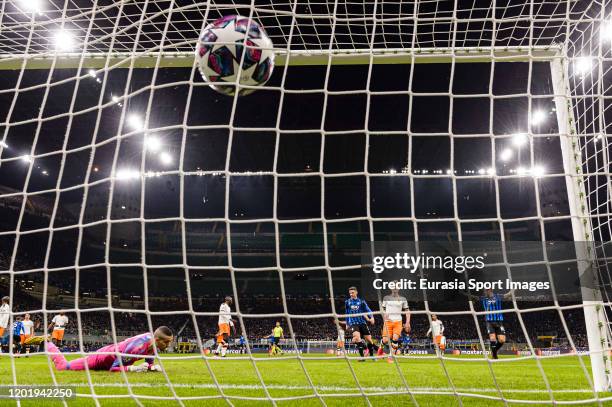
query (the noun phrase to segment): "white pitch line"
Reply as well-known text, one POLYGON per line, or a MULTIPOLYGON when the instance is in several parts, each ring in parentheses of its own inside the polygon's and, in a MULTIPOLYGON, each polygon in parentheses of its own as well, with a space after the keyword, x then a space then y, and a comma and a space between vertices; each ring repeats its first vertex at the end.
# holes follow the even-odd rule
MULTIPOLYGON (((431 387, 396 387, 365 386, 361 387, 364 391, 379 392, 389 392, 391 393, 400 391, 404 392, 408 391, 421 393, 432 392, 448 392, 452 393, 455 391, 463 393, 497 393, 498 389, 486 388, 459 388, 431 387)), ((264 386, 252 384, 221 384, 217 387, 214 383, 206 384, 192 384, 178 383, 171 385, 176 388, 215 389, 220 388, 223 390, 262 390, 264 386)), ((273 390, 314 390, 309 386, 269 384, 265 388, 273 390)), ((360 388, 356 387, 328 386, 315 386, 316 391, 360 391, 360 388)), ((548 390, 542 389, 501 389, 501 393, 525 393, 548 394, 548 390)), ((563 389, 561 390, 552 390, 553 394, 558 393, 593 393, 593 390, 583 389, 563 389)), ((126 387, 126 383, 102 383, 98 384, 93 384, 94 388, 101 387, 126 387)), ((129 383, 130 387, 151 388, 159 387, 159 384, 149 383, 129 383)), ((67 383, 61 385, 72 386, 89 386, 89 384, 71 384, 67 383)))

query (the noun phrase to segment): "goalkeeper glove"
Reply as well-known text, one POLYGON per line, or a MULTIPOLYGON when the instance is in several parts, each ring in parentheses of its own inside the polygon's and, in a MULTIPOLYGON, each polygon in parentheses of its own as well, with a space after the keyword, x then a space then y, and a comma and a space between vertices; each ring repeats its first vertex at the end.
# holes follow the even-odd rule
POLYGON ((127 367, 127 370, 130 372, 147 372, 145 371, 149 370, 149 365, 145 363, 146 364, 135 365, 131 365, 127 367))
POLYGON ((161 372, 162 371, 162 367, 160 365, 154 364, 149 364, 148 367, 150 371, 157 371, 161 372))

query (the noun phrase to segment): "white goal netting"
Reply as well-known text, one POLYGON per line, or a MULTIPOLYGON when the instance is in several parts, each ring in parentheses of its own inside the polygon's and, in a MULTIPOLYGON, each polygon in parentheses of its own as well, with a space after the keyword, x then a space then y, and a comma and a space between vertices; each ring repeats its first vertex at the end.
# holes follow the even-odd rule
MULTIPOLYGON (((172 353, 157 354, 163 372, 154 379, 124 372, 110 379, 90 369, 70 375, 55 371, 51 362, 41 356, 21 358, 13 335, 5 335, 0 385, 76 384, 79 400, 99 405, 109 401, 143 404, 155 399, 185 405, 198 401, 237 404, 257 401, 334 404, 349 396, 367 405, 393 403, 395 396, 414 405, 479 403, 610 403, 610 329, 612 277, 608 259, 612 234, 612 184, 608 130, 612 55, 612 5, 605 1, 510 0, 400 1, 375 0, 309 1, 11 0, 0 5, 0 294, 10 297, 9 326, 30 313, 37 335, 45 332, 54 315, 64 311, 69 316, 62 351, 84 356, 101 347, 167 324, 177 336, 172 353), (354 363, 355 346, 336 351, 338 321, 344 319, 347 288, 361 283, 361 243, 371 241, 471 241, 590 242, 574 267, 580 271, 593 264, 597 280, 583 291, 590 301, 567 301, 554 290, 548 300, 525 303, 514 297, 504 306, 508 358, 488 359, 489 341, 480 304, 466 302, 460 310, 429 303, 411 304, 413 332, 405 351, 370 371, 354 363), (219 95, 202 80, 194 61, 195 45, 203 25, 230 13, 244 15, 262 24, 275 45, 276 65, 271 81, 249 97, 219 95), (219 305, 227 294, 233 297, 232 314, 237 323, 227 360, 209 357, 207 342, 216 334, 219 305), (436 354, 426 335, 434 311, 447 326, 448 348, 464 355, 436 354), (283 356, 262 359, 269 346, 266 338, 277 320, 284 327, 283 356)), ((571 267, 547 258, 545 254, 519 266, 540 267, 553 275, 557 267, 571 267)), ((380 337, 382 311, 372 302, 377 320, 373 335, 380 337)))

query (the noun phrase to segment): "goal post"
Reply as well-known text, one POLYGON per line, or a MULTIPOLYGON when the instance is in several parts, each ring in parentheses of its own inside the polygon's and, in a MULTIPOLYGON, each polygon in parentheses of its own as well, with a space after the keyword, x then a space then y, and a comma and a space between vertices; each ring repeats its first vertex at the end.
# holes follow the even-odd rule
MULTIPOLYGON (((275 63, 278 68, 287 64, 293 66, 324 65, 339 65, 388 64, 437 63, 472 63, 497 61, 504 62, 549 61, 557 55, 560 48, 556 46, 518 46, 514 47, 465 47, 443 48, 445 47, 406 49, 365 49, 318 51, 281 50, 275 49, 275 63)), ((148 51, 139 53, 118 52, 104 53, 89 52, 77 53, 54 53, 26 55, 22 54, 0 54, 0 70, 31 69, 50 69, 54 63, 55 69, 74 69, 80 66, 84 69, 100 69, 129 68, 132 63, 134 68, 191 68, 195 64, 194 53, 160 51, 148 51)))
POLYGON ((559 136, 570 211, 573 237, 577 243, 576 247, 583 305, 593 380, 594 390, 599 391, 610 391, 612 387, 612 368, 610 357, 612 349, 610 339, 610 327, 605 309, 611 304, 605 304, 600 290, 601 280, 597 278, 595 245, 593 241, 592 223, 585 186, 582 146, 574 119, 574 107, 569 85, 569 58, 562 51, 557 57, 552 59, 550 64, 556 114, 559 130, 559 136))

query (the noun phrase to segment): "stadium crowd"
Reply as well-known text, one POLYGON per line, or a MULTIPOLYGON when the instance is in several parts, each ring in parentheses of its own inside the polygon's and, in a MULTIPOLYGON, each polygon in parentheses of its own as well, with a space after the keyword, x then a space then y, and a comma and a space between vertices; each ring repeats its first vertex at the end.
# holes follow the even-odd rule
MULTIPOLYGON (((94 307, 87 301, 98 300, 97 304, 107 305, 107 285, 106 270, 96 273, 88 270, 86 277, 80 280, 78 312, 67 312, 71 322, 66 329, 67 335, 76 335, 79 325, 83 335, 108 339, 113 335, 112 325, 117 336, 129 336, 148 330, 150 326, 167 325, 183 338, 192 339, 196 338, 196 325, 202 339, 213 338, 217 330, 217 311, 225 293, 205 294, 193 292, 190 305, 187 296, 161 290, 150 290, 146 305, 143 293, 115 289, 111 291, 111 305, 125 312, 115 311, 113 315, 106 311, 92 311, 87 309, 94 307), (151 310, 149 323, 145 309, 151 310), (195 323, 192 315, 190 309, 195 311, 195 323)), ((327 295, 303 295, 286 297, 286 311, 281 297, 273 295, 252 295, 244 294, 235 299, 243 317, 238 319, 237 336, 244 326, 248 338, 261 338, 269 334, 272 326, 279 320, 286 329, 287 337, 292 332, 297 340, 336 340, 337 328, 332 315, 331 301, 327 295), (292 314, 290 328, 284 313, 292 314), (261 317, 260 314, 275 314, 270 317, 261 317)), ((36 326, 42 329, 43 315, 40 311, 46 308, 48 321, 59 309, 75 309, 75 281, 50 273, 46 276, 48 287, 47 291, 56 293, 43 299, 42 295, 36 296, 32 288, 37 282, 41 284, 46 280, 43 272, 16 274, 12 280, 5 275, 0 280, 0 291, 7 296, 13 283, 12 309, 15 313, 30 311, 36 326)), ((477 340, 479 336, 486 337, 482 315, 477 316, 479 331, 469 308, 458 308, 456 304, 440 303, 429 307, 437 312, 445 327, 445 334, 449 340, 477 340), (463 309, 465 314, 444 315, 444 311, 456 311, 463 309)), ((535 344, 542 335, 555 337, 557 343, 567 343, 567 334, 558 311, 553 309, 519 313, 531 340, 535 344)), ((586 346, 584 320, 582 309, 562 310, 562 316, 576 346, 586 346)), ((425 339, 429 324, 428 316, 422 312, 424 303, 409 304, 413 312, 411 337, 425 339)), ((525 343, 527 339, 516 312, 507 312, 504 323, 510 342, 525 343)), ((35 261, 30 261, 26 255, 14 266, 14 270, 32 270, 41 266, 35 261)), ((334 299, 335 311, 343 315, 345 296, 340 295, 334 299)), ((7 253, 0 253, 0 271, 11 268, 7 253)), ((520 303, 521 310, 551 305, 542 303, 520 303)), ((382 332, 382 318, 378 316, 372 331, 376 334, 382 332)), ((375 311, 379 309, 377 302, 371 302, 370 306, 375 311)))
MULTIPOLYGON (((316 315, 330 313, 330 301, 324 297, 312 298, 286 298, 286 304, 290 314, 291 330, 287 319, 283 316, 282 303, 278 297, 246 297, 238 297, 242 318, 237 318, 236 335, 240 334, 243 324, 248 338, 258 339, 270 334, 271 327, 278 321, 285 327, 287 337, 292 332, 297 340, 336 340, 337 330, 333 317, 328 315, 320 317, 316 315), (278 314, 273 317, 260 317, 261 314, 278 314)), ((90 337, 112 338, 112 325, 117 336, 129 336, 149 330, 149 326, 168 325, 183 338, 195 339, 196 335, 193 315, 189 313, 186 299, 174 297, 150 297, 148 309, 156 309, 150 315, 150 325, 146 313, 136 308, 125 312, 115 311, 111 318, 112 313, 84 308, 78 312, 67 312, 70 322, 65 330, 67 335, 78 335, 79 325, 83 335, 90 337), (172 314, 156 314, 160 312, 182 310, 172 314)), ((567 336, 557 310, 523 312, 521 316, 532 343, 536 343, 539 336, 554 336, 557 343, 567 342, 567 336)), ((194 299, 195 320, 202 340, 213 338, 217 330, 217 318, 215 314, 221 301, 216 297, 202 297, 194 299), (210 315, 199 315, 200 311, 210 315)), ((444 316, 441 310, 439 315, 445 325, 445 334, 449 340, 474 340, 480 338, 472 313, 444 316)), ((42 302, 16 287, 13 292, 13 313, 31 312, 35 324, 41 333, 43 324, 42 302)), ((582 309, 563 310, 564 319, 576 346, 586 345, 582 309)), ((526 339, 516 313, 510 312, 506 314, 505 326, 510 342, 525 343, 526 339)), ((425 339, 429 325, 427 315, 414 308, 411 336, 417 339, 425 339)), ((48 322, 64 305, 48 298, 45 304, 48 322)), ((376 326, 371 328, 375 334, 382 331, 382 317, 376 316, 376 326)), ((344 297, 336 298, 337 313, 343 313, 344 297)), ((479 316, 480 334, 485 337, 484 323, 479 316)), ((377 304, 370 304, 374 310, 378 309, 377 304)))

